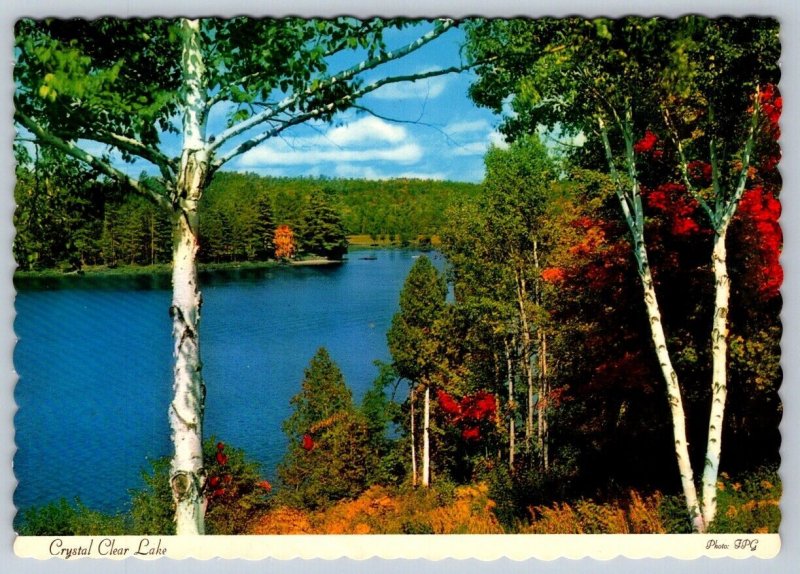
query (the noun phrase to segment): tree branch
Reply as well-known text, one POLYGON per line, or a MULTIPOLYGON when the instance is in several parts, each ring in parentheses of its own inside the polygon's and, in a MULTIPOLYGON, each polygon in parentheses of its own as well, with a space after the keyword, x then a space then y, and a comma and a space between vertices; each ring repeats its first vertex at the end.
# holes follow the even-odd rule
POLYGON ((52 146, 66 154, 85 163, 100 172, 129 186, 139 194, 153 201, 159 206, 168 208, 172 207, 166 197, 150 189, 138 181, 112 166, 108 163, 96 157, 77 146, 73 142, 62 139, 48 132, 35 121, 17 109, 14 116, 18 122, 36 136, 37 140, 44 144, 52 146))
MULTIPOLYGON (((715 212, 700 194, 693 187, 690 180, 688 170, 688 165, 682 143, 666 106, 662 104, 662 115, 671 138, 678 152, 679 160, 679 168, 681 172, 681 176, 688 193, 699 203, 708 216, 713 227, 717 225, 715 212)), ((716 169, 715 160, 712 165, 712 170, 716 169)))
POLYGON ((259 134, 240 144, 216 159, 213 163, 213 169, 217 169, 233 158, 249 150, 270 138, 274 137, 289 128, 330 112, 339 106, 348 102, 354 102, 359 98, 387 84, 418 80, 462 71, 473 66, 471 65, 462 66, 451 67, 418 74, 383 78, 338 99, 287 120, 280 126, 259 134))
POLYGON ((720 215, 719 227, 722 229, 729 223, 737 208, 745 188, 750 164, 751 157, 755 141, 756 130, 759 122, 759 110, 761 105, 760 90, 760 86, 756 86, 755 94, 753 102, 753 110, 747 139, 744 148, 741 162, 742 166, 738 181, 732 197, 724 202, 722 213, 720 215))
POLYGON ((380 65, 403 57, 415 51, 436 38, 440 36, 454 25, 453 20, 445 19, 438 22, 435 28, 404 47, 393 52, 389 51, 369 60, 365 60, 358 64, 337 74, 313 87, 287 97, 273 109, 269 109, 227 129, 217 136, 209 151, 213 151, 232 138, 270 119, 277 114, 289 108, 295 104, 303 97, 307 97, 317 91, 351 79, 357 75, 375 68, 380 65))
POLYGON ((100 132, 80 137, 83 139, 92 140, 119 148, 121 150, 144 159, 159 168, 160 173, 166 182, 174 182, 174 167, 170 159, 160 151, 146 145, 134 138, 110 132, 100 132))

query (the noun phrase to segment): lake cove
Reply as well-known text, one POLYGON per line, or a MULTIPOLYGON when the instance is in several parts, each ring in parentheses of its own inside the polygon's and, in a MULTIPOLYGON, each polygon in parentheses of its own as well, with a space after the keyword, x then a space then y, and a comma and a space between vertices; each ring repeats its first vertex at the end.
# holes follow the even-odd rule
MULTIPOLYGON (((129 489, 141 487, 141 470, 150 468, 148 461, 171 453, 167 415, 172 383, 172 346, 168 311, 171 295, 168 283, 118 277, 79 285, 51 283, 44 290, 17 283, 15 332, 19 338, 13 359, 20 378, 14 393, 19 410, 15 418, 17 451, 13 467, 19 482, 14 503, 21 509, 65 498, 105 512, 124 510, 129 500, 129 489)), ((363 251, 351 253, 346 264, 331 266, 292 266, 205 273, 201 275, 203 298, 201 339, 207 397, 204 434, 241 448, 261 464, 266 477, 272 481, 287 444, 280 425, 290 414, 289 399, 298 392, 306 365, 319 347, 326 347, 341 369, 358 402, 378 373, 373 361, 389 359, 385 336, 398 305, 403 281, 419 253, 405 250, 375 250, 362 260, 363 251)), ((429 255, 441 269, 443 258, 433 252, 429 255)))

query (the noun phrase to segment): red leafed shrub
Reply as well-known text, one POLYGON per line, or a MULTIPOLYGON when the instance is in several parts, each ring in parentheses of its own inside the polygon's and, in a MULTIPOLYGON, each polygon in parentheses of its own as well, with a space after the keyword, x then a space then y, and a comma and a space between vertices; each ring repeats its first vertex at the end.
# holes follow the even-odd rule
POLYGON ((445 391, 439 389, 436 394, 440 406, 452 423, 462 429, 462 439, 469 441, 479 440, 481 436, 480 425, 495 418, 497 411, 497 402, 495 396, 489 392, 483 391, 468 395, 457 401, 445 391))
POLYGON ((653 189, 642 187, 642 195, 650 208, 664 215, 670 223, 672 234, 678 237, 684 237, 699 233, 703 229, 697 222, 699 205, 695 199, 688 195, 684 185, 672 182, 666 182, 653 189))
POLYGON ((772 84, 767 84, 761 89, 760 98, 761 109, 767 119, 774 128, 778 129, 778 124, 782 111, 782 99, 776 87, 772 84))
POLYGON ((658 137, 654 133, 649 130, 646 130, 645 134, 640 140, 635 143, 633 147, 635 152, 638 153, 648 152, 652 150, 658 141, 658 137))
POLYGON ((781 211, 780 202, 769 192, 759 186, 745 192, 741 200, 737 214, 744 227, 744 233, 748 244, 752 246, 753 250, 757 255, 757 263, 754 270, 759 287, 758 292, 764 299, 768 299, 778 294, 783 280, 783 271, 779 260, 782 247, 782 232, 778 222, 781 211))
POLYGON ((438 388, 437 393, 437 399, 440 406, 446 414, 452 417, 458 417, 461 413, 461 408, 458 402, 450 395, 446 392, 438 388))
POLYGON ((703 185, 709 185, 712 179, 712 167, 710 163, 698 160, 687 163, 687 170, 690 177, 696 183, 703 185))
POLYGON ((305 434, 302 439, 302 448, 307 451, 311 451, 314 447, 314 443, 313 439, 309 434, 305 434))
POLYGON ((556 267, 552 267, 550 268, 546 268, 542 270, 541 275, 542 280, 548 283, 553 283, 551 284, 559 283, 565 280, 566 275, 563 269, 556 267))

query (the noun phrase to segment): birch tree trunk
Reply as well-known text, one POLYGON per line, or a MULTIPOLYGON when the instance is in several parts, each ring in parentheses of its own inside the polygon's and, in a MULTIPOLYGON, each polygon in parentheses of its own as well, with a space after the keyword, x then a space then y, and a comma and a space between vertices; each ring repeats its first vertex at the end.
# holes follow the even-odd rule
POLYGON ((549 461, 548 426, 546 407, 547 405, 546 398, 549 392, 547 353, 547 342, 546 333, 542 330, 539 331, 539 370, 540 382, 539 387, 540 391, 539 400, 542 403, 539 408, 540 426, 540 435, 542 458, 542 462, 545 473, 549 470, 549 461))
POLYGON ((504 340, 507 372, 508 401, 509 413, 509 468, 513 473, 515 458, 515 414, 513 392, 514 394, 513 379, 513 365, 508 341, 504 340))
POLYGON ((530 445, 533 434, 533 413, 534 409, 533 398, 533 391, 534 387, 533 376, 530 362, 531 358, 531 336, 530 329, 525 308, 525 302, 527 298, 527 293, 526 282, 519 269, 515 267, 515 274, 517 301, 521 331, 521 335, 522 351, 520 361, 527 384, 527 408, 525 436, 526 436, 526 448, 530 449, 530 445))
POLYGON ((410 390, 410 424, 411 446, 412 474, 412 485, 417 487, 418 481, 416 447, 416 435, 415 412, 415 394, 413 384, 410 390))
POLYGON ((619 125, 622 129, 626 147, 625 156, 628 166, 631 191, 626 191, 616 169, 606 127, 602 118, 598 116, 598 122, 607 160, 617 196, 631 235, 634 255, 643 290, 643 297, 650 326, 651 337, 666 386, 668 400, 673 428, 674 448, 682 487, 688 511, 695 531, 699 533, 705 532, 706 528, 695 485, 686 435, 686 422, 678 376, 671 362, 644 239, 644 218, 635 161, 631 128, 632 123, 631 110, 627 108, 624 122, 619 125))
POLYGON ((425 389, 424 406, 423 447, 423 468, 422 485, 427 488, 430 484, 430 387, 428 384, 425 389))
MULTIPOLYGON (((662 109, 666 126, 671 130, 680 160, 679 165, 686 189, 698 202, 707 214, 715 233, 711 261, 714 278, 715 297, 711 336, 712 366, 711 399, 704 471, 702 479, 702 517, 706 528, 715 519, 717 504, 717 482, 721 456, 722 438, 727 390, 727 348, 730 281, 727 271, 726 237, 729 225, 737 209, 745 189, 758 126, 761 94, 760 87, 756 85, 748 135, 745 142, 741 160, 741 169, 733 194, 727 195, 722 191, 716 141, 712 138, 709 147, 712 172, 713 206, 695 190, 690 179, 687 160, 681 140, 667 108, 662 109)), ((714 123, 714 109, 709 105, 708 112, 710 122, 714 123)))
POLYGON ((637 259, 641 259, 639 272, 643 288, 644 300, 650 325, 652 340, 665 382, 673 427, 674 447, 684 495, 695 531, 702 533, 706 528, 698 499, 688 448, 686 433, 685 413, 677 374, 672 364, 669 354, 653 280, 643 240, 636 237, 637 259))
POLYGON ((203 492, 206 478, 202 456, 202 431, 205 397, 205 388, 201 373, 199 330, 201 299, 197 277, 198 223, 198 205, 208 174, 208 156, 205 150, 205 86, 199 22, 184 20, 181 24, 185 108, 183 128, 183 148, 176 192, 173 202, 173 298, 170 313, 173 321, 174 365, 173 399, 169 411, 171 436, 175 451, 171 464, 170 483, 175 504, 176 531, 178 535, 193 535, 204 534, 204 517, 206 500, 203 492))
POLYGON ((727 272, 726 251, 726 238, 728 226, 726 222, 715 236, 712 254, 712 263, 715 285, 715 303, 711 334, 712 356, 712 399, 710 413, 705 466, 703 476, 702 514, 706 525, 710 524, 715 518, 717 502, 717 481, 721 454, 723 423, 727 390, 727 347, 728 325, 727 319, 730 294, 730 280, 727 272))

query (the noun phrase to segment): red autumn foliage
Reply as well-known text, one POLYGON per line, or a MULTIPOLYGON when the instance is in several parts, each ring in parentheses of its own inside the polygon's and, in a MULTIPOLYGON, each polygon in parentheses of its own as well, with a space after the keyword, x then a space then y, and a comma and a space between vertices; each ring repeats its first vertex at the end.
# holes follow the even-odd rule
POLYGON ((288 259, 294 256, 296 249, 296 245, 293 230, 287 225, 280 225, 276 228, 273 242, 275 249, 275 255, 276 259, 288 259))
POLYGON ((309 434, 305 434, 302 439, 302 448, 307 451, 310 451, 314 448, 315 444, 312 437, 309 434))
POLYGON ((649 130, 646 130, 645 134, 640 140, 635 143, 633 147, 635 152, 638 153, 648 152, 652 150, 658 141, 658 137, 654 133, 649 130))
POLYGON ((221 488, 213 491, 212 496, 215 497, 219 497, 225 494, 225 489, 221 488))
POLYGON ((541 275, 542 280, 548 283, 553 283, 551 284, 559 283, 565 280, 566 276, 565 272, 563 269, 556 267, 550 267, 542 270, 541 275))
POLYGON ((497 402, 495 396, 489 392, 483 391, 468 395, 457 401, 445 391, 437 389, 437 398, 439 405, 454 425, 462 426, 462 439, 469 441, 477 440, 481 437, 480 424, 494 419, 497 411, 497 402))
POLYGON ((218 464, 223 465, 227 464, 228 460, 228 457, 222 451, 218 451, 216 454, 216 460, 218 464))
POLYGON ((754 270, 759 295, 766 300, 778 294, 783 280, 783 271, 779 261, 782 245, 782 232, 778 221, 781 213, 781 205, 771 192, 766 192, 762 186, 758 186, 745 192, 741 200, 737 215, 744 225, 744 233, 752 237, 746 242, 752 246, 757 257, 754 270))
POLYGON ((225 447, 224 443, 220 442, 218 442, 216 447, 218 451, 223 451, 225 447))
POLYGON ((678 237, 685 237, 699 233, 702 229, 696 220, 699 216, 697 201, 687 194, 685 186, 677 183, 666 182, 653 189, 642 187, 642 195, 649 207, 665 216, 670 223, 672 234, 678 237))
POLYGON ((458 402, 446 392, 440 389, 436 391, 439 405, 446 414, 452 417, 460 416, 461 412, 461 408, 458 402))
POLYGON ((256 486, 266 491, 267 492, 271 491, 272 488, 270 483, 268 481, 264 480, 257 483, 256 482, 256 486))
POLYGON ((705 186, 710 184, 712 179, 712 167, 710 163, 698 160, 687 163, 687 170, 691 179, 696 183, 705 186))
POLYGON ((463 429, 461 435, 464 440, 469 441, 474 441, 480 439, 480 429, 475 426, 468 426, 463 429))
POLYGON ((216 488, 220 484, 220 480, 222 480, 217 476, 211 476, 209 480, 209 483, 212 488, 216 488))
POLYGON ((776 86, 772 84, 767 84, 761 89, 760 98, 761 109, 772 128, 776 130, 774 139, 778 139, 779 135, 779 129, 778 124, 782 111, 782 99, 776 86))

